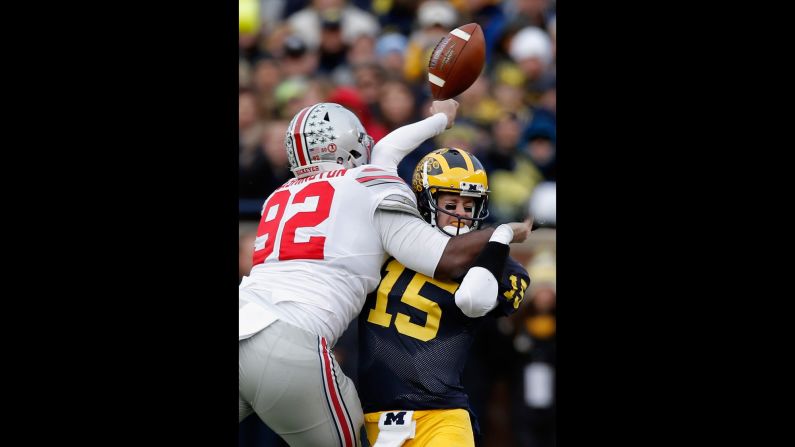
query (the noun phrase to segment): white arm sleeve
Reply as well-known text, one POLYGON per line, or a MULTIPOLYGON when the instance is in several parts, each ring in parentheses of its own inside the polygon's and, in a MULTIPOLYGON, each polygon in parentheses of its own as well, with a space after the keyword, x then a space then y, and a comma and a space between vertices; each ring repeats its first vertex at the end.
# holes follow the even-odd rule
POLYGON ((437 113, 430 117, 418 122, 398 128, 387 135, 378 142, 373 149, 373 155, 371 160, 371 164, 390 169, 396 169, 400 161, 407 155, 425 141, 442 133, 445 129, 448 123, 447 116, 443 113, 437 113))
POLYGON ((374 215, 374 223, 380 234, 384 250, 406 267, 427 276, 432 277, 450 238, 428 224, 424 220, 406 213, 389 211, 377 209, 374 215))
MULTIPOLYGON (((455 302, 465 315, 471 318, 477 318, 485 315, 497 306, 498 281, 488 269, 476 266, 469 269, 455 295, 455 302)), ((498 242, 508 246, 513 237, 513 232, 510 226, 502 223, 495 231, 490 238, 490 242, 498 242)))
POLYGON ((471 318, 475 318, 483 316, 496 307, 497 303, 498 285, 497 281, 493 274, 483 267, 476 266, 469 269, 455 295, 455 302, 464 314, 471 318))

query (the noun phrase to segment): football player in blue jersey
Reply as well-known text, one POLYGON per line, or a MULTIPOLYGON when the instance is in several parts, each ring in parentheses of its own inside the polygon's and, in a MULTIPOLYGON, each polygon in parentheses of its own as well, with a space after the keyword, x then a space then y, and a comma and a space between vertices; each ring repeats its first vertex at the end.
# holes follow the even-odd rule
MULTIPOLYGON (((469 349, 478 328, 485 318, 509 315, 518 309, 530 280, 524 267, 509 257, 509 244, 514 236, 511 226, 504 223, 496 229, 489 242, 465 276, 449 282, 437 280, 406 268, 393 258, 389 258, 382 267, 380 285, 368 298, 358 319, 359 341, 359 395, 365 415, 365 424, 368 440, 377 447, 466 446, 474 447, 478 427, 461 382, 469 349)), ((419 162, 414 171, 412 187, 417 196, 420 213, 427 222, 449 236, 453 237, 476 229, 488 215, 488 179, 483 167, 476 157, 459 148, 442 148, 431 152, 419 162)))

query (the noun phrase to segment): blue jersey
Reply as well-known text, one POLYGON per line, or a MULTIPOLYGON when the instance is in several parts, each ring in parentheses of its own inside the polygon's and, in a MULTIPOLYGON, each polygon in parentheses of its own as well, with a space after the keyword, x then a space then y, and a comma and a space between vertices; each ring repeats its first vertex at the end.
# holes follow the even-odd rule
POLYGON ((377 290, 369 295, 358 318, 359 344, 359 389, 360 399, 365 413, 389 410, 469 409, 468 398, 462 384, 462 377, 469 350, 477 329, 485 317, 508 315, 516 311, 524 296, 529 280, 527 271, 512 258, 508 258, 503 275, 499 282, 498 305, 486 316, 478 318, 469 318, 455 305, 454 294, 460 283, 439 281, 408 269, 390 257, 381 269, 382 278, 377 290))

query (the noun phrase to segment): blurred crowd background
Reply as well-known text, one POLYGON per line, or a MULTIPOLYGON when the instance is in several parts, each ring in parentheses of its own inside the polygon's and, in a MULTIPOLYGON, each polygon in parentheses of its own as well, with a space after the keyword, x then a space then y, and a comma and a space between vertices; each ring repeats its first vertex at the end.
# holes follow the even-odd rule
MULTIPOLYGON (((488 321, 472 349, 464 380, 483 432, 482 446, 555 446, 556 283, 556 0, 239 0, 239 159, 240 277, 248 273, 259 212, 266 197, 291 176, 282 141, 290 119, 302 108, 322 101, 339 103, 353 111, 376 142, 395 128, 426 118, 432 100, 426 70, 430 54, 438 41, 454 28, 474 21, 483 28, 486 41, 486 65, 479 79, 457 99, 461 104, 455 126, 411 153, 398 167, 399 174, 410 184, 412 169, 425 154, 438 147, 457 147, 471 151, 483 164, 489 176, 491 224, 520 220, 530 211, 543 226, 525 243, 511 246, 512 256, 527 266, 532 281, 519 312, 514 317, 488 321)), ((238 446, 286 446, 254 416, 240 424, 238 446)), ((335 347, 335 354, 345 373, 356 381, 356 332, 354 323, 335 347)))

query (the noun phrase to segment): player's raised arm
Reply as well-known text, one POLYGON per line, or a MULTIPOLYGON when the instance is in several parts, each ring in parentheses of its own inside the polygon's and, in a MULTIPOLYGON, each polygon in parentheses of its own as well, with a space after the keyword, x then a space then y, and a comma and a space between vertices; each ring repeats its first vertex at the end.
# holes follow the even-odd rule
POLYGON ((432 115, 424 120, 401 127, 391 132, 378 142, 373 149, 373 154, 371 164, 387 169, 396 169, 400 161, 407 155, 425 141, 438 135, 453 125, 459 105, 457 101, 451 99, 443 101, 434 101, 430 109, 432 115))

